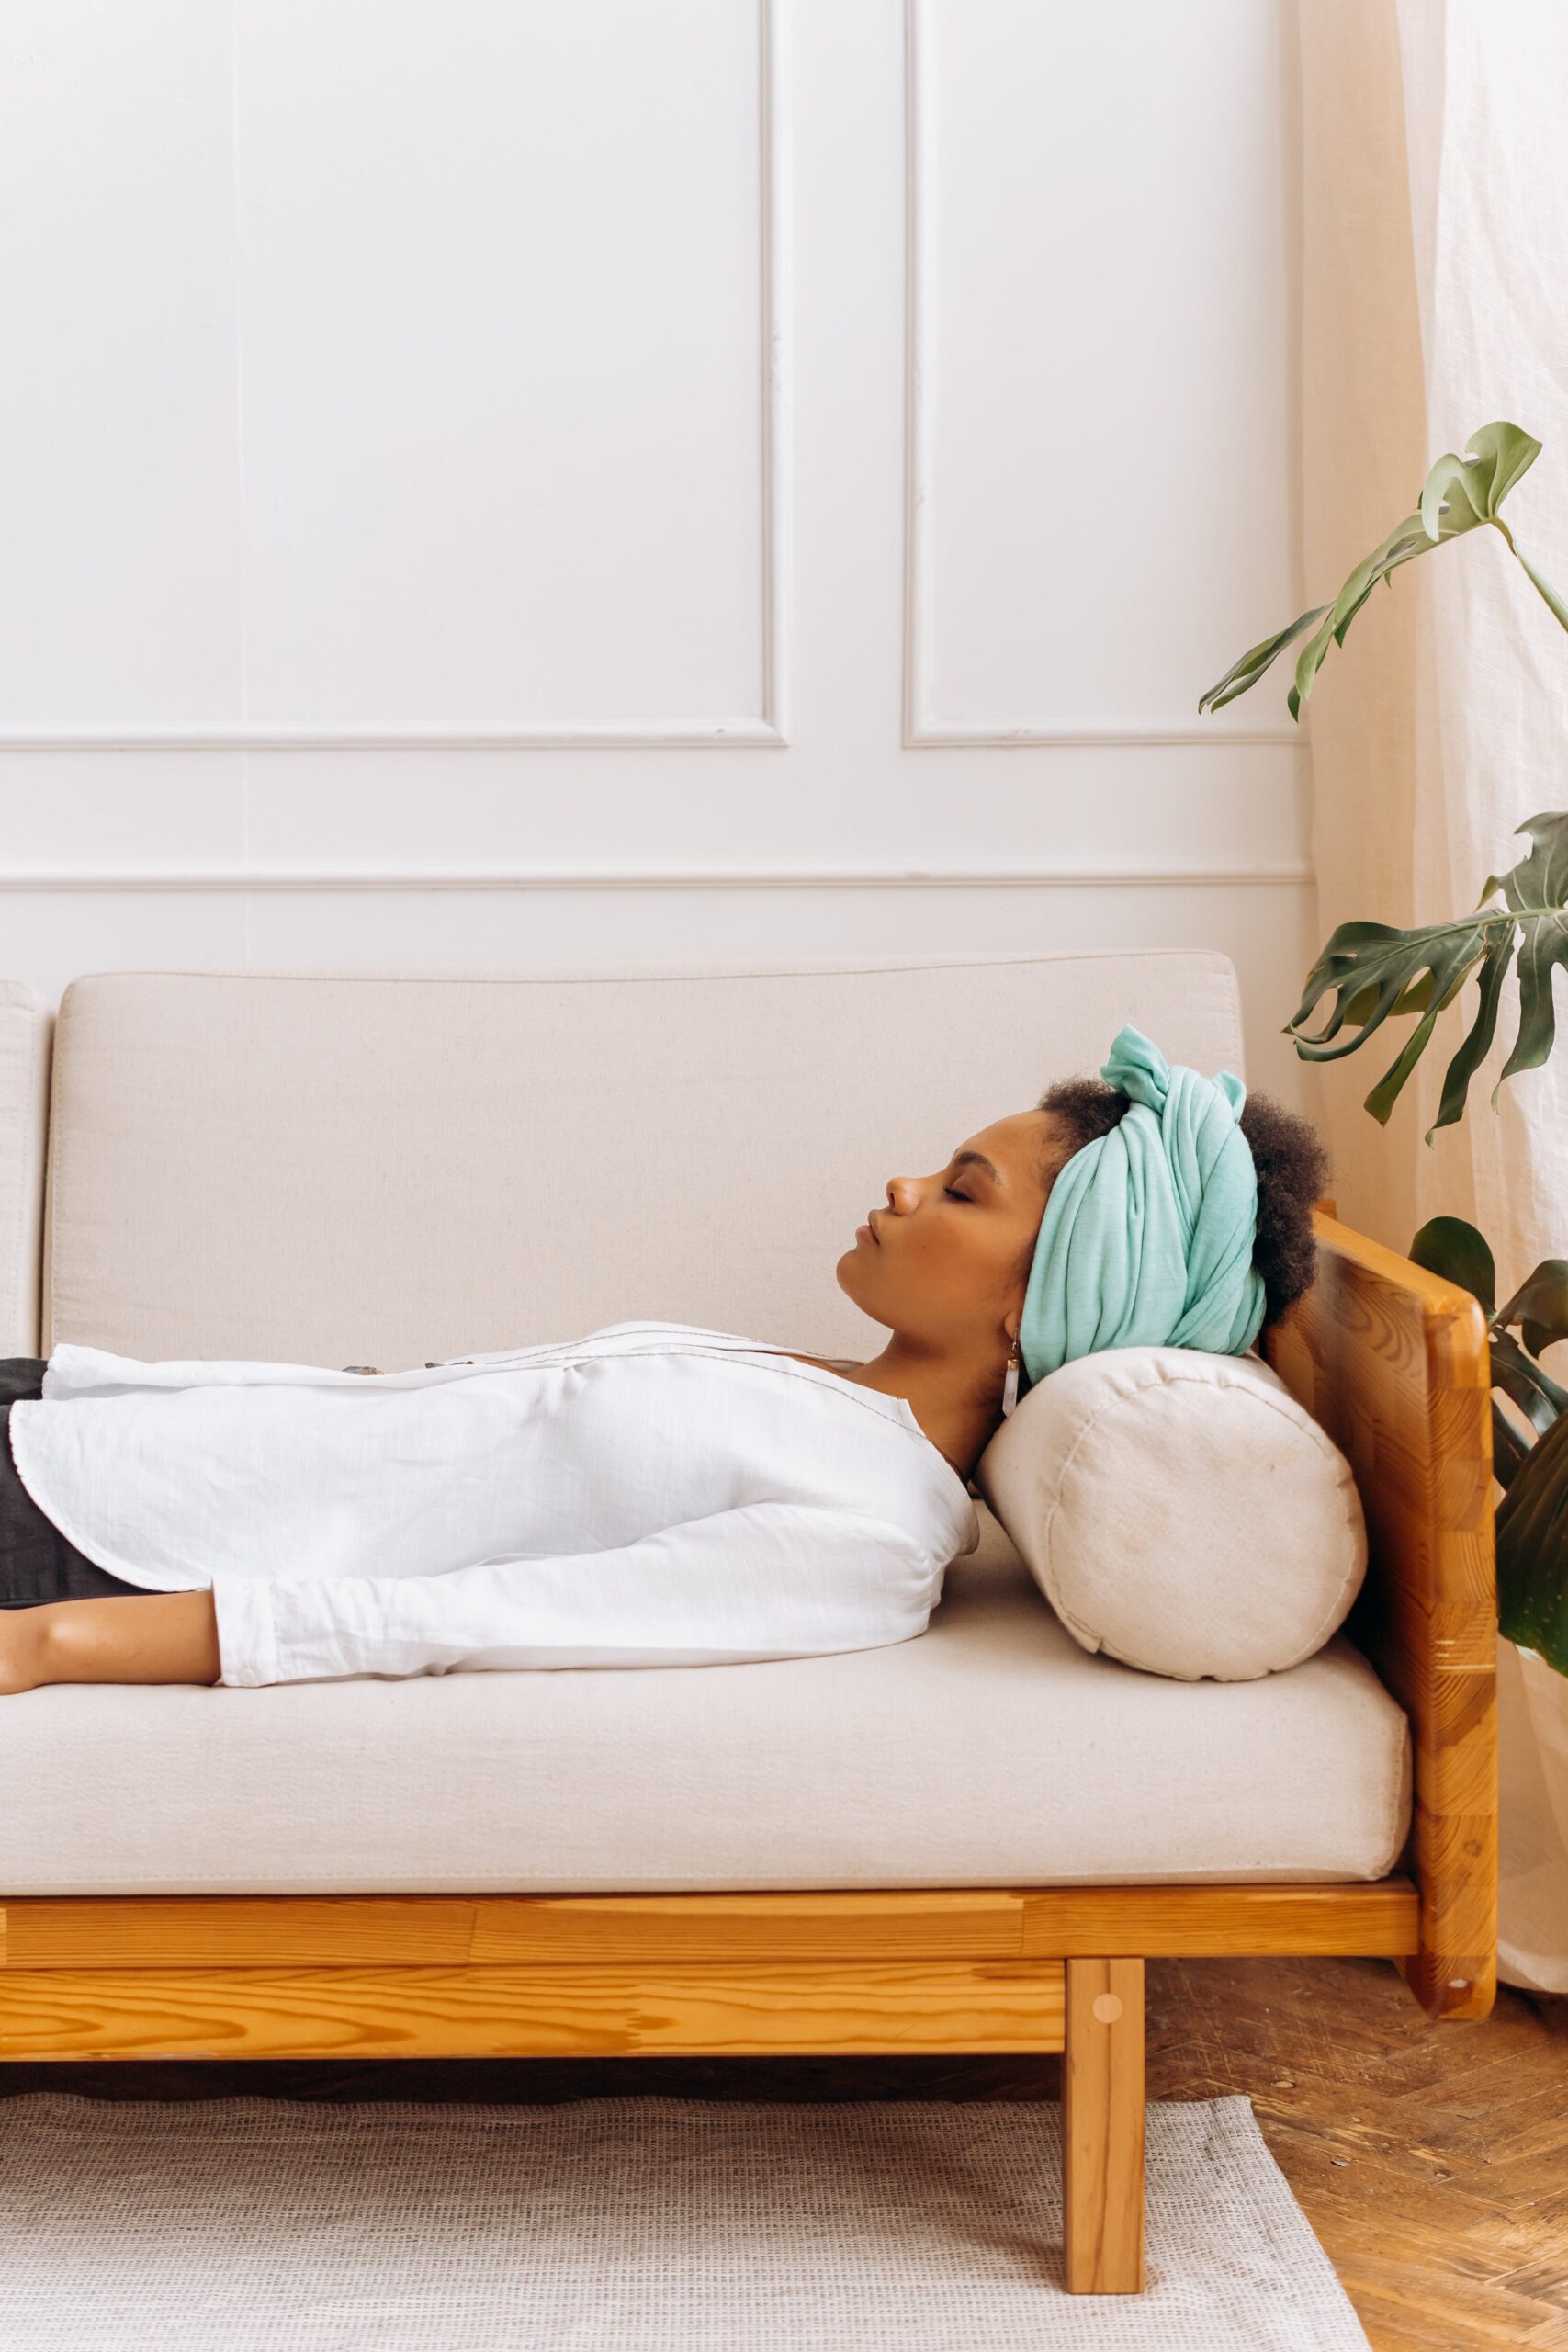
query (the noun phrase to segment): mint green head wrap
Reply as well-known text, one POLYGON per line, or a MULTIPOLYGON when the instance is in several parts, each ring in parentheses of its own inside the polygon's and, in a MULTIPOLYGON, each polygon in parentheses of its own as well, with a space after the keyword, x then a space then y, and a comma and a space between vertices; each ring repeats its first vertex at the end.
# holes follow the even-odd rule
POLYGON ((1130 1024, 1119 1032, 1100 1075, 1130 1098, 1131 1106, 1115 1127, 1070 1156, 1055 1180, 1036 1241, 1019 1333, 1020 1355, 1030 1385, 1067 1362, 1099 1351, 1144 1344, 1182 1346, 1225 1354, 1245 1354, 1258 1335, 1266 1308, 1265 1285, 1251 1261, 1257 1228, 1258 1180, 1250 1148, 1238 1125, 1247 1090, 1228 1069, 1210 1080, 1186 1065, 1168 1066, 1157 1046, 1130 1024))

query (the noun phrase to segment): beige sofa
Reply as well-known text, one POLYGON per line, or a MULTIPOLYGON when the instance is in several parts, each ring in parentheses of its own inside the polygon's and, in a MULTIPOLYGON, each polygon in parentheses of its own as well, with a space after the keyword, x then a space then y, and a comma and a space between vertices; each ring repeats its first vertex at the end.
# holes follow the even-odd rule
MULTIPOLYGON (((1324 1278, 1269 1353, 1361 1473, 1373 1562, 1348 1629, 1303 1665, 1249 1683, 1171 1682, 1085 1652, 1064 1632, 983 1502, 979 1550, 954 1562, 926 1634, 884 1649, 745 1666, 492 1674, 265 1687, 56 1686, 0 1705, 0 2052, 14 2057, 861 2051, 1065 2051, 1069 2288, 1134 2292, 1142 2282, 1142 1996, 1145 1955, 1263 1951, 1388 1954, 1432 2015, 1484 2016, 1492 1997, 1495 1848, 1488 1442, 1479 1307, 1324 1216, 1324 1278)), ((1235 971, 1222 954, 1129 953, 509 974, 114 973, 73 981, 55 1021, 25 986, 0 989, 0 1354, 81 1340, 146 1357, 237 1355, 391 1366, 577 1334, 632 1316, 708 1323, 828 1356, 869 1355, 883 1342, 835 1285, 833 1265, 890 1172, 932 1167, 963 1136, 1100 1060, 1123 1021, 1156 1035, 1170 1059, 1245 1072, 1235 971)))

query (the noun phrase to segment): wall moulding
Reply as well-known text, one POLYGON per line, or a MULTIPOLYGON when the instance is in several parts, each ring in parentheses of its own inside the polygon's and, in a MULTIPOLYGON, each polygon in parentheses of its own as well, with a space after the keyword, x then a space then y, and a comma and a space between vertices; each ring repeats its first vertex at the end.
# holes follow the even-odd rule
POLYGON ((1302 862, 1206 866, 1165 864, 973 868, 821 867, 775 870, 764 867, 702 868, 573 868, 408 870, 93 868, 0 871, 0 892, 243 892, 608 890, 673 891, 1087 888, 1303 886, 1314 878, 1311 865, 1302 862))
POLYGON ((0 728, 0 751, 277 751, 779 748, 790 741, 792 629, 792 378, 789 89, 786 0, 757 0, 758 51, 760 349, 757 376, 761 413, 761 710, 750 716, 604 724, 569 720, 488 724, 273 721, 161 726, 123 721, 85 725, 28 724, 0 728))
POLYGON ((1207 724, 1198 718, 1164 717, 1146 718, 1075 718, 1021 725, 919 720, 917 732, 906 728, 905 746, 953 745, 991 748, 1032 747, 1089 749, 1220 745, 1304 749, 1306 733, 1292 723, 1207 724))
POLYGON ((523 729, 503 726, 385 726, 369 722, 333 727, 231 723, 145 726, 17 727, 0 729, 0 752, 336 751, 686 748, 744 748, 787 745, 788 735, 770 719, 737 719, 656 725, 583 726, 540 724, 523 729))
POLYGON ((906 748, 979 747, 1010 748, 1167 747, 1298 747, 1304 739, 1292 722, 1228 723, 1182 716, 1022 721, 936 719, 931 709, 932 628, 930 524, 937 374, 931 334, 935 311, 930 239, 931 209, 929 162, 935 151, 930 66, 933 0, 905 0, 905 470, 902 742, 906 748))

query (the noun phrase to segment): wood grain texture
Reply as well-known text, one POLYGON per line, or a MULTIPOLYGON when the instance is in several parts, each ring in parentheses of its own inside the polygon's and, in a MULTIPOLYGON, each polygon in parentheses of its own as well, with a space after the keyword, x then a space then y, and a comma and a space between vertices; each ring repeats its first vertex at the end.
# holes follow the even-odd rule
POLYGON ((1267 1358, 1351 1462, 1366 1515, 1371 1553, 1367 1579, 1345 1628, 1411 1718, 1415 1757, 1415 1810, 1411 1837, 1401 1862, 1420 1890, 1420 1947, 1397 1964, 1429 2016, 1483 2018, 1495 1993, 1497 1825, 1495 1576, 1490 1378, 1485 1316, 1475 1298, 1320 1212, 1314 1213, 1319 1249, 1319 1280, 1265 1340, 1267 1358))
POLYGON ((897 1960, 1314 1951, 1396 1956, 1416 1951, 1418 1901, 1413 1883, 1399 1874, 1382 1881, 1348 1883, 734 1893, 614 1896, 436 1895, 24 1897, 0 1905, 0 1970, 251 1966, 627 1963, 897 1960))
POLYGON ((1145 2283, 1145 1967, 1141 1959, 1085 1957, 1066 1962, 1066 2034, 1063 2068, 1064 2276, 1068 2293, 1141 2293, 1145 2283))
MULTIPOLYGON (((1146 2096, 1153 2100, 1247 2095, 1265 2137, 1349 2293, 1376 2352, 1568 2352, 1568 1999, 1529 1996, 1503 1984, 1485 2029, 1471 2032, 1426 2018, 1395 1972, 1375 1958, 1153 1960, 1147 1968, 1146 2096)), ((772 2101, 920 2100, 1035 2102, 1061 2097, 1062 2056, 893 2054, 369 2060, 0 2064, 0 2098, 60 2089, 96 2103, 262 2096, 298 2101, 529 2102, 644 2096, 772 2101)))
POLYGON ((554 1965, 264 1967, 7 1970, 0 1988, 0 2058, 354 2057, 824 2052, 1059 2051, 1063 2041, 1064 1962, 1051 1960, 964 1962, 871 1962, 595 1967, 571 1962, 554 1965))
POLYGON ((1419 1899, 1413 1883, 1401 1873, 1361 1883, 1149 1886, 1043 1889, 1024 1891, 1024 1951, 1077 1957, 1333 1952, 1396 1957, 1417 1949, 1419 1899))

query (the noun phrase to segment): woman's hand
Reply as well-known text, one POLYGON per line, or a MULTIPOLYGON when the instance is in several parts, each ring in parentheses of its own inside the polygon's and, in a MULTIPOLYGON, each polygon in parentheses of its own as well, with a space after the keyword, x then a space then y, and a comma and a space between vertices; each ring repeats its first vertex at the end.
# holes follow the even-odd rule
POLYGON ((0 1610, 0 1696, 16 1694, 37 1688, 41 1679, 41 1629, 38 1622, 45 1613, 43 1607, 0 1610))

